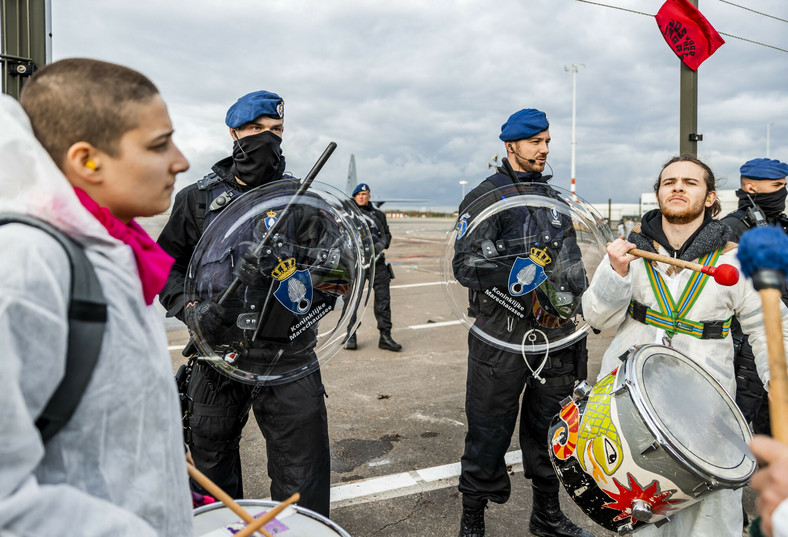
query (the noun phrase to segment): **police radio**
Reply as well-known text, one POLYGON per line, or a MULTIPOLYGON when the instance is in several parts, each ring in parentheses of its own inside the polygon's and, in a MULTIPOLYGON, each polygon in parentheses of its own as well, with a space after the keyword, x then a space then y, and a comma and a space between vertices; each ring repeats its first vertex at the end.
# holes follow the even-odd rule
POLYGON ((746 210, 746 215, 748 219, 752 224, 752 227, 765 227, 769 225, 764 214, 760 208, 756 205, 753 205, 746 210))

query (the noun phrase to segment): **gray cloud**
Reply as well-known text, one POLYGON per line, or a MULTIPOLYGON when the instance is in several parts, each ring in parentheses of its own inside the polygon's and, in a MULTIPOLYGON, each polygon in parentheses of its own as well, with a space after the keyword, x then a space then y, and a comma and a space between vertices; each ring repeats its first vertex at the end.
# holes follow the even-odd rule
MULTIPOLYGON (((508 115, 524 106, 547 111, 553 140, 550 158, 556 185, 569 189, 572 77, 563 66, 582 62, 586 67, 577 75, 577 191, 590 202, 637 202, 640 193, 649 189, 662 162, 678 152, 679 62, 662 39, 653 18, 568 0, 542 0, 487 2, 479 0, 425 2, 408 0, 385 4, 368 0, 321 2, 298 0, 214 2, 206 0, 104 2, 97 0, 67 0, 53 3, 53 50, 55 58, 88 56, 126 64, 147 74, 158 85, 170 108, 179 144, 193 165, 179 184, 195 181, 231 149, 223 113, 241 94, 262 88, 277 92, 286 99, 285 149, 290 171, 303 176, 331 139, 340 146, 319 179, 343 189, 350 154, 356 154, 359 178, 371 182, 377 197, 427 197, 440 207, 459 203, 461 178, 475 185, 486 175, 489 158, 503 149, 496 135, 508 115)), ((699 69, 699 131, 705 135, 698 152, 731 187, 744 160, 765 155, 767 123, 771 125, 771 157, 788 160, 788 98, 785 69, 788 54, 726 37, 727 43, 699 69)), ((700 0, 700 8, 717 30, 788 49, 786 24, 713 0, 700 0)), ((742 1, 755 9, 788 19, 785 0, 742 1)), ((656 0, 608 1, 614 5, 654 14, 663 2, 656 0)))

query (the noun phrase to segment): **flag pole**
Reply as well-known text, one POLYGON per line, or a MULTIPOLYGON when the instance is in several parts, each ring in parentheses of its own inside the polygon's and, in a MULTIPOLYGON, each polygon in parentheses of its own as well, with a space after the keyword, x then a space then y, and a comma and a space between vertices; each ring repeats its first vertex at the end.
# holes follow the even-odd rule
MULTIPOLYGON (((688 153, 697 157, 697 142, 702 140, 702 135, 697 134, 698 87, 698 73, 685 65, 684 62, 680 62, 680 133, 679 148, 680 154, 684 154, 688 153)), ((697 9, 699 0, 689 0, 697 9)))

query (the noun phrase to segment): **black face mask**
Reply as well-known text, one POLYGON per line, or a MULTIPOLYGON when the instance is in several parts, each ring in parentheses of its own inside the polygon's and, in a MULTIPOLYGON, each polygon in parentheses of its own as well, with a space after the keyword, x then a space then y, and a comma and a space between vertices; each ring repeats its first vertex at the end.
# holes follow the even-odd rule
POLYGON ((788 195, 788 191, 786 188, 782 188, 774 192, 766 193, 752 193, 748 195, 756 205, 761 208, 767 218, 774 218, 784 211, 785 209, 786 196, 788 195))
POLYGON ((284 171, 285 161, 281 151, 281 138, 269 130, 264 132, 235 140, 233 146, 233 163, 231 167, 231 173, 247 185, 253 188, 281 178, 284 171))

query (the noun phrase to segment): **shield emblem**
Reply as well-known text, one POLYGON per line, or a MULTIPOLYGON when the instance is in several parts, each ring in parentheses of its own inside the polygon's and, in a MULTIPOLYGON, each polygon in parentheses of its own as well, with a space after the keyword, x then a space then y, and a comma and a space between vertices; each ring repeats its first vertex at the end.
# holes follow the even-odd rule
POLYGON ((468 223, 466 219, 464 218, 463 218, 458 222, 457 227, 457 236, 456 240, 461 240, 464 236, 466 232, 468 227, 468 223))
POLYGON ((296 271, 290 276, 280 282, 274 295, 283 306, 295 314, 302 315, 309 311, 312 303, 313 293, 313 289, 310 272, 306 269, 296 271))
POLYGON ((542 284, 547 278, 543 266, 535 262, 530 258, 517 257, 510 271, 508 283, 508 291, 511 296, 519 296, 531 292, 542 284))
POLYGON ((271 210, 266 213, 266 217, 264 220, 267 229, 270 229, 272 225, 273 226, 277 219, 277 213, 272 210, 271 210))

